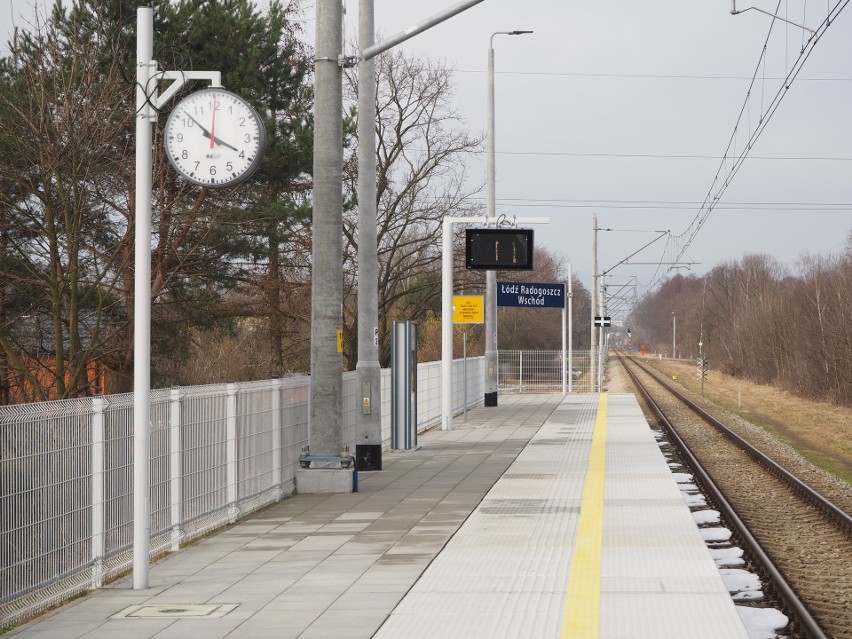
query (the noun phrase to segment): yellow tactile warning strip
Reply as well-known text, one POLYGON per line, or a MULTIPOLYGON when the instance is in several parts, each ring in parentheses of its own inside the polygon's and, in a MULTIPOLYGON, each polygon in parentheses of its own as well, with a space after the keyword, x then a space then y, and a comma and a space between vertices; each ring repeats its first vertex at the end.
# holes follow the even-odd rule
POLYGON ((567 595, 561 635, 562 639, 598 639, 599 633, 604 500, 605 459, 607 414, 607 393, 600 393, 588 467, 583 492, 583 497, 567 595))
MULTIPOLYGON (((720 639, 749 639, 733 603, 637 401, 632 395, 609 393, 604 396, 587 394, 565 397, 387 618, 373 639, 562 639, 720 639)), ((431 536, 425 528, 419 533, 426 542, 431 536)))

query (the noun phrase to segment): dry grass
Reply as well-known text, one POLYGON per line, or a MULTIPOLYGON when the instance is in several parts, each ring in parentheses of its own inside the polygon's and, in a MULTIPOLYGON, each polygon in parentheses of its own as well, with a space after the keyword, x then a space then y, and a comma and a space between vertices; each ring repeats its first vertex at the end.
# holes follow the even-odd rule
MULTIPOLYGON (((835 406, 826 403, 807 401, 771 386, 759 385, 731 377, 711 369, 703 389, 705 397, 772 433, 794 448, 803 456, 822 469, 852 485, 852 409, 835 406)), ((676 376, 676 381, 693 393, 701 394, 701 384, 697 377, 697 364, 691 360, 654 359, 646 357, 643 362, 651 364, 669 377, 676 376)))

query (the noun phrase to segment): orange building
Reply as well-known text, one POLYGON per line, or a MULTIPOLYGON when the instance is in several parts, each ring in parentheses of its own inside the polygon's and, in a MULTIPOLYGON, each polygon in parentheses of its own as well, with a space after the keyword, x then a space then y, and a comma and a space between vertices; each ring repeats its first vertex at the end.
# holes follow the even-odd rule
MULTIPOLYGON (((60 399, 57 382, 56 362, 55 358, 46 358, 42 360, 30 360, 28 375, 16 374, 11 370, 7 380, 9 404, 17 404, 60 399)), ((84 373, 84 386, 76 392, 74 396, 89 396, 107 394, 114 391, 115 385, 115 374, 103 364, 95 361, 89 361, 86 366, 84 373)), ((71 383, 71 376, 66 364, 64 378, 66 386, 71 383)))

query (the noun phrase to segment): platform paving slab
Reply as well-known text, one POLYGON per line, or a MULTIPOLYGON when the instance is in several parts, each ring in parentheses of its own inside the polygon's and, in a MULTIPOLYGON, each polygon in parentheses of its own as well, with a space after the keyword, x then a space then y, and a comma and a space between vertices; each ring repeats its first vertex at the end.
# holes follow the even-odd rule
MULTIPOLYGON (((298 639, 434 638, 558 638, 570 574, 597 404, 594 396, 507 396, 498 408, 473 410, 466 424, 457 419, 454 430, 424 433, 417 451, 387 453, 383 458, 385 471, 360 474, 360 493, 293 496, 151 566, 151 589, 134 592, 130 578, 117 582, 8 633, 17 639, 298 639), (120 618, 121 611, 139 605, 222 604, 236 607, 222 618, 120 618)), ((633 397, 610 395, 607 438, 607 474, 603 492, 599 638, 744 638, 744 631, 706 547, 633 397)))
POLYGON ((634 395, 569 395, 527 445, 380 628, 375 639, 466 639, 592 637, 599 639, 747 639, 747 633, 634 395))
POLYGON ((432 430, 421 435, 417 451, 385 452, 382 472, 359 472, 359 493, 293 496, 151 565, 149 590, 132 590, 132 578, 125 578, 9 631, 5 637, 20 639, 241 639, 337 638, 366 639, 372 636, 432 561, 559 404, 561 396, 505 396, 497 407, 470 410, 467 422, 458 416, 451 431, 432 430), (115 618, 131 605, 233 603, 237 607, 222 618, 115 618))

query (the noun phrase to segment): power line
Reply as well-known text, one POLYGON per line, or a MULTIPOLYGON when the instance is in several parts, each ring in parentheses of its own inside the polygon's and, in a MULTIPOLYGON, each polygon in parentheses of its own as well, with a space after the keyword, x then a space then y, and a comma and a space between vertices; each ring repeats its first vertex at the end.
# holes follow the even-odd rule
MULTIPOLYGON (((599 157, 605 158, 672 159, 698 159, 717 160, 732 159, 729 157, 714 155, 686 154, 625 153, 583 152, 558 152, 536 151, 496 151, 501 155, 538 156, 599 157)), ((852 157, 810 156, 748 156, 754 160, 785 161, 816 161, 839 162, 852 161, 852 157)), ((473 154, 482 155, 483 151, 474 151, 473 154)))
MULTIPOLYGON (((724 80, 751 81, 753 77, 743 76, 709 75, 685 74, 662 74, 640 73, 635 74, 623 73, 593 73, 571 72, 521 71, 496 71, 497 75, 537 76, 556 77, 602 78, 623 79, 648 79, 697 80, 724 80)), ((800 78, 799 81, 812 82, 852 82, 852 78, 813 77, 815 78, 800 78)), ((455 69, 455 73, 485 74, 486 70, 466 69, 455 69)), ((765 77, 764 80, 784 80, 784 77, 765 77)))
MULTIPOLYGON (((575 209, 579 208, 602 209, 658 210, 678 210, 689 211, 694 210, 695 206, 686 204, 649 204, 578 202, 539 202, 520 200, 498 200, 498 203, 503 202, 518 208, 558 208, 575 209)), ((827 212, 845 212, 852 211, 852 203, 841 205, 834 204, 817 206, 784 205, 738 206, 729 204, 715 206, 716 209, 728 211, 763 211, 816 212, 820 211, 827 212)))
MULTIPOLYGON (((497 198, 497 203, 507 206, 526 207, 623 209, 653 209, 692 210, 703 203, 696 201, 668 200, 634 200, 628 199, 620 200, 559 198, 540 198, 528 197, 508 198, 497 198)), ((723 210, 798 211, 831 211, 843 212, 852 210, 852 202, 793 202, 753 201, 751 202, 727 202, 717 204, 716 208, 723 210)), ((484 198, 472 196, 467 199, 473 201, 484 201, 484 198)), ((433 199, 441 199, 436 194, 433 199)))
MULTIPOLYGON (((517 201, 544 202, 558 202, 600 204, 614 203, 619 204, 626 204, 671 205, 675 204, 687 206, 694 206, 701 203, 696 201, 669 200, 595 199, 558 198, 500 198, 500 201, 508 202, 517 201)), ((777 206, 824 207, 851 207, 852 203, 842 202, 798 202, 750 201, 748 202, 726 202, 727 205, 734 205, 740 207, 764 206, 769 207, 777 206)))
MULTIPOLYGON (((638 209, 693 210, 702 203, 695 201, 661 200, 616 200, 524 197, 512 198, 503 197, 497 199, 497 203, 504 206, 525 207, 624 209, 638 209)), ((813 211, 840 212, 852 211, 852 202, 738 202, 730 202, 718 203, 715 207, 721 210, 815 212, 813 211)), ((421 196, 423 199, 436 201, 442 199, 440 195, 421 196)), ((466 199, 473 202, 485 201, 484 197, 470 196, 466 199)))
MULTIPOLYGON (((849 0, 839 0, 834 6, 829 8, 826 17, 802 46, 799 54, 790 67, 780 86, 766 108, 761 91, 759 116, 756 126, 752 127, 751 99, 761 71, 766 72, 767 50, 776 20, 772 20, 746 95, 722 160, 703 203, 685 231, 679 235, 670 237, 668 249, 673 258, 669 262, 679 262, 713 210, 719 205, 722 197, 763 132, 815 47, 830 26, 848 4, 849 0), (738 149, 737 144, 741 127, 748 134, 747 140, 738 149)), ((653 278, 652 285, 662 277, 662 261, 653 278)), ((761 82, 767 82, 764 74, 761 82)), ((781 5, 779 0, 776 15, 781 5)))

